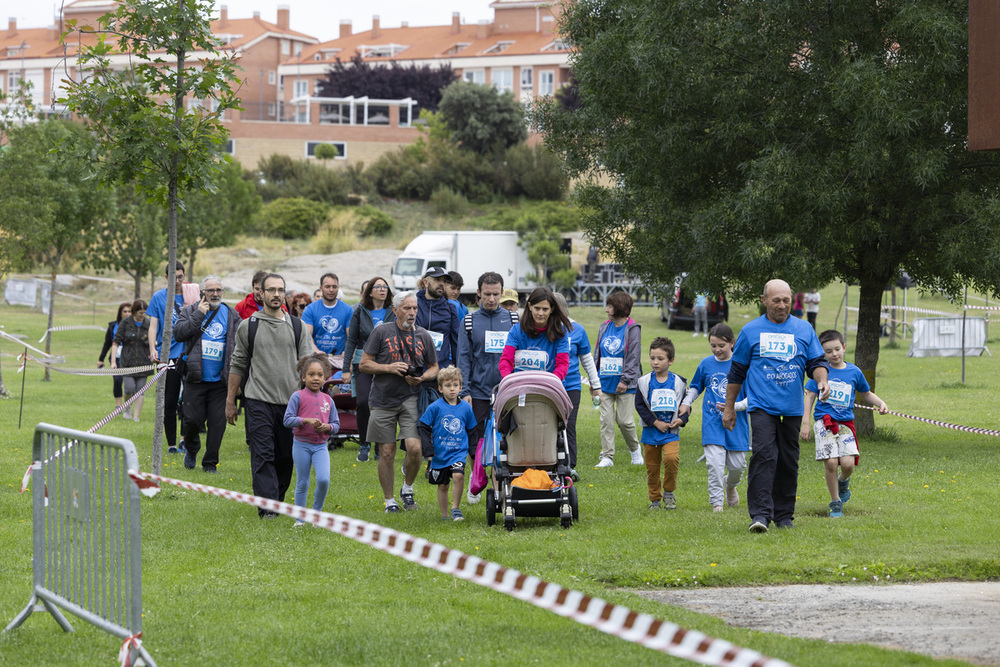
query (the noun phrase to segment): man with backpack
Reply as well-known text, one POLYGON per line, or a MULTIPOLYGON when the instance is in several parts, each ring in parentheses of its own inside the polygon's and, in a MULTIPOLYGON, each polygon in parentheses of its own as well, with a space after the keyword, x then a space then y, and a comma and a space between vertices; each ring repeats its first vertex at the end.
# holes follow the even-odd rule
MULTIPOLYGON (((282 501, 289 486, 293 469, 292 450, 292 430, 283 426, 283 417, 289 398, 300 386, 295 368, 299 358, 312 354, 312 342, 298 317, 282 311, 285 294, 285 281, 279 274, 268 274, 262 282, 264 300, 262 309, 241 322, 236 332, 235 347, 231 358, 226 405, 226 417, 229 424, 235 425, 237 418, 236 397, 242 386, 246 436, 250 450, 254 495, 282 501)), ((275 518, 276 514, 259 508, 260 518, 275 518)))

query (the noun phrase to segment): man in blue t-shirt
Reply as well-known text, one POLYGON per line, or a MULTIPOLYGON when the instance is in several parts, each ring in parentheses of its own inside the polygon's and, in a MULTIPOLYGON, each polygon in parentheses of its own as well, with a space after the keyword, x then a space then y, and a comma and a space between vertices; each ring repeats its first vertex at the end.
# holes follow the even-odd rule
POLYGON ((774 279, 766 284, 762 298, 767 313, 744 326, 736 341, 728 381, 723 423, 729 431, 736 425, 735 402, 745 383, 751 427, 752 454, 748 474, 748 508, 751 519, 750 532, 766 533, 772 520, 780 528, 792 528, 797 487, 799 446, 798 436, 804 409, 803 382, 806 374, 814 379, 821 399, 825 401, 829 392, 828 381, 829 366, 815 332, 807 322, 790 316, 792 297, 789 285, 785 281, 774 279))
POLYGON ((317 352, 326 354, 331 357, 335 370, 343 370, 343 355, 349 325, 353 310, 349 305, 339 300, 339 279, 335 273, 325 273, 321 279, 321 300, 310 303, 303 312, 301 318, 317 352))
MULTIPOLYGON (((167 288, 162 288, 151 297, 146 313, 150 321, 150 361, 159 362, 163 356, 174 361, 181 356, 185 346, 172 335, 168 347, 169 355, 162 355, 162 347, 167 306, 167 288)), ((178 405, 183 385, 181 375, 174 369, 169 369, 165 374, 165 396, 163 425, 169 453, 176 453, 180 451, 176 442, 178 405)), ((176 262, 174 276, 175 283, 174 302, 172 309, 172 327, 176 325, 183 302, 182 288, 185 277, 185 270, 182 263, 176 262)), ((169 280, 171 273, 168 266, 164 276, 169 280)))
POLYGON ((236 311, 222 302, 223 290, 221 279, 217 276, 207 276, 201 283, 202 298, 199 303, 183 307, 173 336, 185 346, 182 356, 185 360, 186 372, 184 379, 184 434, 186 447, 185 468, 194 469, 201 448, 200 431, 202 424, 207 425, 206 448, 202 461, 203 471, 215 473, 219 462, 219 451, 226 428, 225 412, 230 361, 235 345, 235 333, 241 320, 236 311))

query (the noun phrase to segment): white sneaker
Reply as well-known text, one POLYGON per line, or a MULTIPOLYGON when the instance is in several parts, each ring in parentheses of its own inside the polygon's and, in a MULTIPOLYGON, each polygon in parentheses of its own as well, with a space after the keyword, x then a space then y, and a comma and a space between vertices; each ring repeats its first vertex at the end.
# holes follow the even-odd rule
POLYGON ((696 337, 700 334, 696 331, 693 335, 693 337, 696 337))
POLYGON ((631 452, 631 463, 636 465, 640 465, 644 464, 643 456, 641 450, 636 449, 638 450, 631 452))
POLYGON ((599 468, 612 467, 614 464, 612 459, 605 457, 601 457, 599 461, 595 466, 595 468, 599 468))
POLYGON ((467 501, 471 504, 475 504, 479 502, 481 498, 481 494, 473 494, 470 490, 467 494, 467 501))

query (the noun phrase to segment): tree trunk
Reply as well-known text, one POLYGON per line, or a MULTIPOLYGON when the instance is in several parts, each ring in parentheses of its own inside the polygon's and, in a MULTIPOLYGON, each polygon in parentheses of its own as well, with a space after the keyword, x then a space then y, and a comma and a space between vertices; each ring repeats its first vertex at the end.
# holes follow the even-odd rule
POLYGON ((195 276, 194 267, 197 251, 196 247, 189 250, 187 265, 188 277, 195 276))
MULTIPOLYGON (((858 320, 858 329, 855 350, 854 362, 861 370, 874 391, 876 383, 876 371, 880 350, 880 314, 884 282, 870 279, 861 281, 858 320)), ((855 426, 859 435, 870 435, 874 430, 874 412, 862 409, 855 411, 855 426)))
POLYGON ((0 397, 5 397, 10 396, 6 389, 3 380, 2 371, 2 367, 0 367, 0 397))
POLYGON ((141 298, 141 283, 142 275, 140 270, 135 273, 133 277, 134 279, 134 290, 133 301, 141 298))
MULTIPOLYGON (((58 255, 56 259, 53 263, 51 272, 50 295, 47 330, 51 330, 54 318, 55 284, 59 261, 58 255)), ((51 350, 51 331, 47 331, 45 339, 45 350, 46 356, 50 356, 51 350)), ((45 368, 43 382, 50 382, 50 369, 46 363, 45 368)))

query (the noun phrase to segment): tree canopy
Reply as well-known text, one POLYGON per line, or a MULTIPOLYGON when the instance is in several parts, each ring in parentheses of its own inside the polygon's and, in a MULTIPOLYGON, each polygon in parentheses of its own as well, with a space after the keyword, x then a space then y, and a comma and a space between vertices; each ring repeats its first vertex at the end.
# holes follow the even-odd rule
POLYGON ((963 283, 996 293, 1000 287, 1000 255, 996 236, 998 156, 966 152, 967 3, 944 0, 840 0, 783 0, 725 3, 714 0, 581 0, 568 6, 561 27, 576 49, 572 61, 581 107, 569 113, 552 102, 538 106, 534 119, 578 176, 610 176, 615 185, 604 188, 595 180, 579 190, 589 236, 631 272, 665 284, 682 269, 699 289, 724 290, 744 300, 758 296, 766 279, 782 276, 798 289, 839 279, 862 286, 856 361, 872 382, 878 357, 879 310, 883 288, 904 269, 924 287, 956 292, 963 283))
POLYGON ((526 140, 527 134, 522 108, 511 92, 500 93, 493 87, 458 80, 446 88, 440 102, 440 113, 451 135, 451 140, 466 149, 483 155, 498 149, 505 149, 526 140))
POLYGON ((387 64, 381 63, 371 64, 361 59, 360 55, 355 55, 347 64, 337 59, 328 72, 326 79, 319 81, 320 95, 331 97, 366 96, 379 99, 404 99, 408 97, 417 100, 417 109, 437 110, 444 89, 458 77, 449 63, 435 68, 428 65, 415 65, 404 66, 394 62, 387 64))

